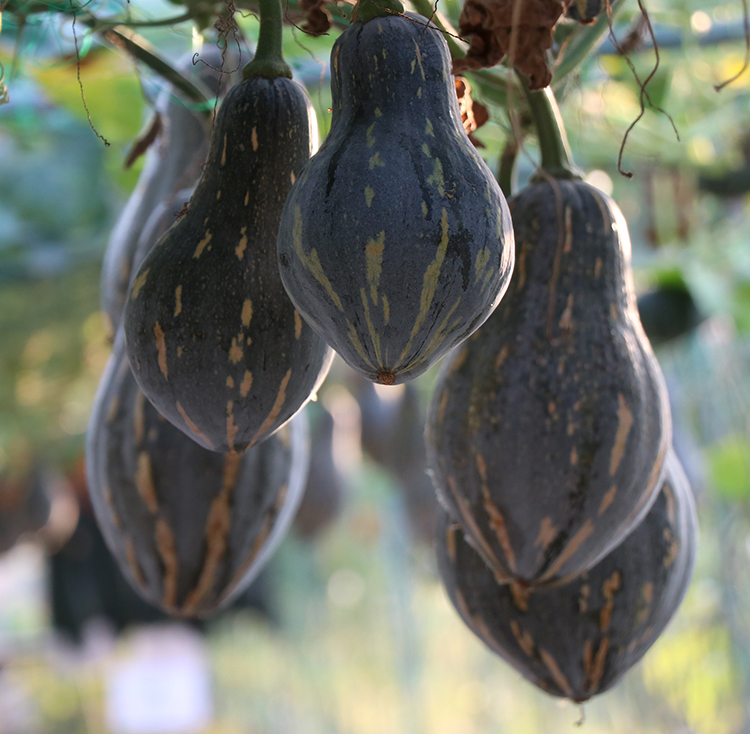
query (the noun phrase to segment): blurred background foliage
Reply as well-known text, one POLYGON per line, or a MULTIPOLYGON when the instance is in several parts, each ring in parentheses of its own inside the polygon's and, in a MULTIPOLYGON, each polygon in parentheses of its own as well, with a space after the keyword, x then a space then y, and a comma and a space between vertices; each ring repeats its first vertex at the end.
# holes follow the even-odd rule
MULTIPOLYGON (((557 89, 575 157, 594 184, 615 195, 631 228, 637 289, 683 294, 678 300, 659 295, 641 302, 650 328, 668 382, 675 420, 675 444, 697 494, 701 531, 697 570, 685 603, 665 634, 621 684, 585 706, 586 732, 750 733, 750 76, 750 71, 718 93, 713 87, 741 70, 745 54, 742 8, 740 1, 648 0, 646 4, 660 45, 659 68, 648 87, 652 102, 675 120, 649 108, 629 138, 622 165, 635 174, 629 181, 617 172, 618 151, 626 129, 640 111, 639 88, 628 65, 609 40, 557 89), (692 329, 671 340, 670 325, 681 319, 692 329)), ((333 451, 343 506, 336 522, 312 538, 290 537, 263 576, 263 604, 249 603, 195 629, 177 625, 205 650, 212 700, 211 720, 186 731, 226 734, 245 732, 463 734, 506 732, 536 734, 566 731, 582 716, 577 707, 538 692, 478 643, 453 613, 438 582, 427 532, 435 505, 421 470, 408 474, 384 461, 366 435, 391 430, 408 393, 402 388, 371 392, 338 363, 310 413, 326 408, 334 418, 333 451)), ((80 460, 88 413, 109 349, 99 310, 99 269, 110 230, 138 177, 142 159, 126 171, 122 161, 149 114, 163 80, 78 24, 75 39, 70 17, 52 11, 3 16, 0 51, 10 102, 0 107, 0 477, 23 476, 39 465, 77 490, 85 517, 80 460)), ((56 566, 41 552, 38 538, 0 557, 0 734, 119 731, 108 715, 113 668, 135 654, 140 629, 91 617, 75 636, 53 631, 51 601, 56 566)), ((290 26, 285 39, 286 54, 316 107, 322 136, 329 128, 328 53, 337 31, 315 39, 290 26)), ((211 25, 199 36, 190 22, 135 29, 168 61, 217 40, 211 25)), ((177 17, 185 9, 163 0, 91 1, 85 6, 101 18, 155 19, 177 17)), ((476 133, 494 170, 510 130, 507 112, 486 99, 491 121, 476 133)), ((642 79, 656 59, 645 34, 629 56, 642 79)), ((620 39, 639 21, 636 1, 627 3, 615 26, 620 39)), ((517 164, 521 183, 533 171, 534 138, 528 138, 517 164)), ((236 18, 248 45, 257 37, 257 19, 244 9, 236 18)), ((73 556, 92 552, 94 535, 79 524, 73 556)), ((439 8, 455 21, 461 8, 458 0, 441 0, 439 8)), ((415 396, 425 403, 434 374, 419 379, 415 396)), ((87 599, 84 587, 75 587, 71 599, 87 599)))

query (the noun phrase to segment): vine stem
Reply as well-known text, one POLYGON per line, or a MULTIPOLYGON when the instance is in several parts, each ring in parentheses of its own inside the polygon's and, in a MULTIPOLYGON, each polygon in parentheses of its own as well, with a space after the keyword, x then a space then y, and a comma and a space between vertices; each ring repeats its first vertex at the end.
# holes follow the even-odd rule
POLYGON ((567 137, 560 112, 554 95, 550 87, 535 91, 530 90, 525 79, 519 73, 519 77, 527 100, 533 123, 536 128, 541 157, 541 170, 555 179, 568 179, 581 178, 581 173, 574 165, 567 137))
MULTIPOLYGON (((211 103, 199 88, 151 50, 147 41, 131 31, 122 28, 105 30, 102 34, 113 45, 126 51, 137 60, 142 62, 173 85, 187 97, 196 104, 196 110, 207 115, 211 114, 211 103)), ((85 19, 80 22, 90 27, 95 27, 96 21, 85 19)))
POLYGON ((243 69, 242 73, 243 79, 258 77, 273 79, 280 77, 292 79, 292 70, 284 60, 282 51, 283 33, 283 12, 281 0, 259 0, 260 30, 255 56, 243 69))

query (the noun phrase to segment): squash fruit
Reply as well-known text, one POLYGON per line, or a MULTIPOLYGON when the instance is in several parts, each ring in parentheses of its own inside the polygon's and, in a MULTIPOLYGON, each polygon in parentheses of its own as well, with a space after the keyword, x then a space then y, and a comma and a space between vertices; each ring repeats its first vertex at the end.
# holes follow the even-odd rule
POLYGON ((427 429, 428 461, 440 497, 451 514, 461 521, 498 577, 519 585, 548 585, 567 580, 592 566, 633 530, 655 500, 671 435, 671 419, 664 379, 637 316, 630 266, 630 242, 624 217, 612 199, 579 179, 572 166, 559 111, 551 91, 529 92, 527 97, 540 142, 544 175, 510 199, 516 242, 516 267, 505 301, 479 331, 452 354, 444 365, 431 401, 427 429))
POLYGON ((495 308, 507 286, 513 264, 513 235, 506 202, 494 177, 465 134, 458 106, 447 45, 440 32, 422 16, 409 13, 353 23, 336 41, 332 50, 332 120, 330 133, 291 189, 282 214, 278 239, 279 270, 288 294, 303 317, 355 370, 368 379, 390 385, 415 378, 475 330, 495 308))
POLYGON ((175 616, 208 616, 227 604, 245 589, 267 561, 290 526, 302 496, 307 473, 308 453, 306 424, 302 415, 262 444, 242 454, 221 454, 202 448, 158 414, 139 389, 128 364, 122 339, 118 339, 97 393, 88 430, 86 451, 89 492, 98 524, 125 577, 146 600, 175 616))
POLYGON ((694 503, 687 479, 673 452, 669 453, 665 480, 658 497, 645 519, 621 544, 586 573, 564 585, 550 589, 533 590, 529 595, 519 595, 511 585, 499 583, 473 547, 473 540, 443 512, 438 540, 439 570, 453 604, 466 624, 484 643, 545 692, 581 702, 608 689, 646 653, 678 609, 690 581, 697 547, 697 529, 694 503))
POLYGON ((124 320, 128 354, 140 387, 161 414, 207 449, 238 453, 268 436, 306 404, 324 378, 332 356, 327 346, 304 322, 284 292, 276 263, 275 242, 283 201, 315 143, 314 113, 304 90, 289 79, 251 76, 230 89, 218 114, 204 171, 186 213, 147 254, 131 286, 124 320))
POLYGON ((553 583, 575 576, 599 560, 636 526, 655 498, 671 433, 668 399, 661 372, 638 320, 628 261, 630 248, 626 224, 616 204, 602 192, 578 180, 534 183, 510 199, 517 242, 516 269, 505 301, 475 336, 451 355, 438 378, 428 421, 429 464, 444 504, 480 545, 486 560, 501 576, 527 584, 553 583))

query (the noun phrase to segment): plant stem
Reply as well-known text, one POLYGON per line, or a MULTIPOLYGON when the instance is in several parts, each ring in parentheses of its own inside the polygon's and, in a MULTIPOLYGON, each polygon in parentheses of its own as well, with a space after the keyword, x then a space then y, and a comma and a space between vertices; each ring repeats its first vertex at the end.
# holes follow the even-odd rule
POLYGON ((581 174, 573 163, 570 149, 560 112, 552 90, 548 87, 540 90, 534 91, 529 90, 526 80, 519 74, 520 79, 527 99, 532 120, 536 129, 541 156, 541 169, 552 177, 562 179, 581 178, 581 174))
MULTIPOLYGON (((135 34, 116 29, 107 29, 101 34, 114 45, 125 50, 136 59, 142 62, 170 83, 196 104, 196 110, 205 114, 210 114, 213 105, 195 84, 183 76, 169 64, 148 48, 150 44, 135 34)), ((97 20, 85 19, 80 21, 91 28, 97 25, 97 20)))
POLYGON ((255 56, 243 69, 242 75, 244 79, 259 77, 274 79, 279 77, 292 78, 292 70, 284 60, 282 51, 283 31, 283 16, 281 0, 259 0, 260 30, 255 56))
POLYGON ((97 27, 93 29, 97 32, 102 32, 111 28, 122 25, 132 28, 162 27, 176 25, 192 20, 193 16, 191 12, 187 12, 181 15, 167 18, 145 21, 125 21, 116 19, 99 21, 97 27))

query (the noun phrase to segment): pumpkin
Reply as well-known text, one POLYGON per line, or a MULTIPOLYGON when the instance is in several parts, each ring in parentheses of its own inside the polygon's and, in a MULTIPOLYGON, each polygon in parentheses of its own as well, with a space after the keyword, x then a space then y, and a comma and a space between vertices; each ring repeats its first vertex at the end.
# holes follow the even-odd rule
POLYGON ((697 544, 696 514, 691 491, 678 460, 671 451, 667 462, 668 468, 660 494, 643 522, 616 548, 589 571, 566 584, 521 595, 512 585, 500 584, 474 548, 471 536, 465 536, 461 525, 442 513, 438 544, 439 571, 452 602, 468 627, 489 647, 540 688, 553 695, 566 697, 580 702, 608 689, 646 653, 676 612, 690 582, 697 544))
POLYGON ((352 23, 335 42, 332 51, 332 118, 330 134, 294 184, 284 207, 278 235, 279 269, 290 298, 308 323, 363 377, 384 384, 397 384, 416 377, 475 330, 495 308, 507 286, 513 264, 513 236, 506 203, 494 177, 465 134, 457 101, 448 47, 440 32, 422 16, 409 13, 352 23))
POLYGON ((301 318, 284 291, 276 265, 275 244, 281 208, 288 192, 315 143, 314 113, 304 90, 289 79, 251 76, 229 90, 217 117, 204 170, 187 211, 146 256, 131 286, 124 322, 128 353, 138 384, 160 413, 204 447, 221 452, 240 452, 268 436, 300 410, 322 382, 330 363, 331 351, 301 318))
POLYGON ((427 434, 429 463, 440 497, 453 516, 460 520, 498 576, 525 585, 559 583, 591 567, 634 529, 656 497, 671 433, 671 418, 663 377, 638 319, 630 269, 630 243, 624 218, 611 197, 578 180, 533 183, 510 200, 516 237, 516 269, 504 302, 473 338, 459 347, 443 365, 430 406, 427 434))
POLYGON ((308 458, 306 423, 301 416, 262 444, 242 454, 222 454, 202 448, 163 418, 149 403, 135 382, 119 338, 97 392, 88 430, 86 450, 89 493, 99 526, 124 575, 146 600, 175 616, 209 616, 241 593, 262 568, 292 522, 304 489, 308 458))

